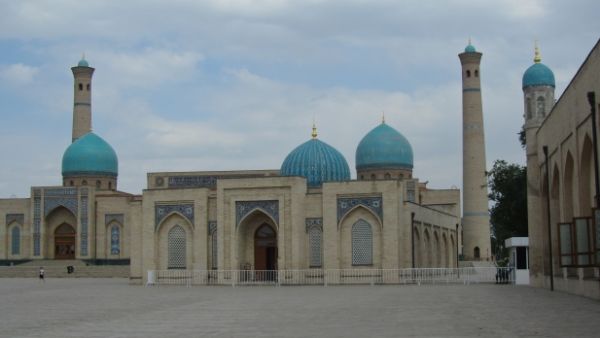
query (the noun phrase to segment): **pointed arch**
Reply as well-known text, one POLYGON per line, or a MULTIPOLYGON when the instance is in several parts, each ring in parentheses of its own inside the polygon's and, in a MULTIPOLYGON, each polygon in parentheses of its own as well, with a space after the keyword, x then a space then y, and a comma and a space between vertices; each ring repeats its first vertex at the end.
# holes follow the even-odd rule
POLYGON ((414 256, 415 266, 413 267, 417 268, 422 267, 423 263, 422 262, 422 248, 421 237, 419 233, 419 229, 416 225, 413 229, 414 248, 413 253, 414 251, 415 258, 414 256))
POLYGON ((10 255, 15 256, 21 255, 21 226, 20 224, 14 223, 13 225, 9 227, 10 231, 10 255))
POLYGON ((427 228, 423 232, 423 259, 424 257, 423 263, 423 267, 428 268, 432 267, 432 259, 431 254, 432 250, 431 243, 431 237, 427 228))
POLYGON ((448 263, 449 257, 448 244, 447 237, 445 233, 442 233, 441 250, 441 256, 442 258, 440 267, 446 268, 449 267, 448 263))
POLYGON ((344 221, 348 218, 353 214, 360 210, 364 210, 370 214, 376 219, 380 226, 383 224, 381 218, 371 209, 363 205, 360 204, 353 207, 347 211, 345 213, 340 219, 338 223, 338 229, 344 221))
POLYGON ((433 260, 433 268, 437 268, 441 267, 441 259, 442 261, 441 254, 441 249, 440 247, 441 245, 438 231, 433 230, 433 255, 434 253, 433 260))

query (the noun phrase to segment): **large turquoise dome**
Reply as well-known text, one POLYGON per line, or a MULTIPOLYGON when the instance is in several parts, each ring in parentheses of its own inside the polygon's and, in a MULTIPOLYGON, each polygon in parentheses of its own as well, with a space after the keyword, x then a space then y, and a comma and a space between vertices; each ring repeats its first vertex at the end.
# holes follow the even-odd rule
POLYGON ((522 83, 522 88, 524 89, 531 86, 548 86, 555 87, 555 80, 554 75, 550 68, 540 62, 536 62, 526 70, 523 76, 522 83))
POLYGON ((118 161, 117 156, 113 148, 104 140, 93 132, 89 132, 78 139, 67 148, 63 156, 62 163, 62 176, 69 176, 94 175, 117 177, 118 173, 118 161))
POLYGON ((349 167, 345 159, 341 153, 331 146, 313 136, 313 138, 294 149, 285 159, 281 167, 280 172, 281 176, 301 176, 306 178, 308 186, 320 186, 323 182, 336 181, 343 181, 350 180, 350 174, 349 167))
POLYGON ((384 123, 382 123, 365 135, 358 145, 356 152, 356 170, 371 169, 396 168, 413 169, 413 151, 411 145, 403 135, 393 128, 384 123))

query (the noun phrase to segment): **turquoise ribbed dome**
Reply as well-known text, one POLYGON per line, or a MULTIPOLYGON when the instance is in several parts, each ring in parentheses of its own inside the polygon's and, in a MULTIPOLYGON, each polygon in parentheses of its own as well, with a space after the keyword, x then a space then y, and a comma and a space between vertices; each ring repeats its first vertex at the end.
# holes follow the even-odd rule
POLYGON ((342 154, 330 145, 315 138, 313 138, 294 149, 285 159, 281 167, 280 172, 281 176, 301 176, 306 178, 308 186, 320 186, 323 182, 336 181, 343 181, 350 180, 350 173, 348 164, 342 154))
POLYGON ((365 135, 358 145, 356 152, 356 170, 384 168, 402 168, 413 169, 413 151, 409 142, 403 135, 393 128, 384 123, 382 123, 365 135))
POLYGON ((118 173, 118 161, 117 156, 113 148, 104 140, 93 132, 89 132, 78 139, 67 148, 63 156, 62 163, 62 176, 96 175, 117 177, 118 173))
POLYGON ((524 89, 531 86, 548 86, 555 87, 555 80, 554 75, 550 68, 543 64, 539 62, 535 63, 526 70, 523 76, 522 83, 522 88, 524 89))
POLYGON ((85 58, 83 58, 78 62, 78 66, 81 67, 89 67, 89 64, 85 58))
POLYGON ((469 53, 475 53, 476 51, 475 47, 471 44, 469 43, 465 48, 464 52, 469 53))

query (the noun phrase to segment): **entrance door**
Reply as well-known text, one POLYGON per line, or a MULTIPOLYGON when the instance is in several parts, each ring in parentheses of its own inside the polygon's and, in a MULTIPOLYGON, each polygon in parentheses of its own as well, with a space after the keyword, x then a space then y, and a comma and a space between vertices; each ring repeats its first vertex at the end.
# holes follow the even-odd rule
POLYGON ((55 255, 55 259, 75 259, 75 255, 76 233, 73 227, 65 223, 61 225, 55 230, 54 237, 55 255))
POLYGON ((262 280, 274 280, 276 275, 277 265, 277 258, 278 254, 276 233, 271 226, 265 223, 258 228, 255 234, 254 258, 254 265, 257 272, 256 278, 262 280))

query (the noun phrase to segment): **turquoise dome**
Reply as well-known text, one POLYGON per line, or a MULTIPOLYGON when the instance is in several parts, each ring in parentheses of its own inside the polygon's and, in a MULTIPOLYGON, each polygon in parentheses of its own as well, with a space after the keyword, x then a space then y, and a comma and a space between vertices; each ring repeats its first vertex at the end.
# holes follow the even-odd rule
POLYGON ((350 173, 348 164, 342 154, 330 145, 315 138, 313 138, 294 149, 285 159, 281 167, 280 172, 281 176, 301 176, 306 178, 308 186, 320 186, 323 182, 336 181, 343 181, 350 180, 350 173))
POLYGON ((83 58, 78 62, 78 67, 89 67, 89 63, 83 58))
POLYGON ((356 170, 384 168, 402 168, 413 169, 413 151, 409 142, 403 135, 393 128, 384 123, 382 123, 365 135, 358 145, 356 152, 356 170))
POLYGON ((548 86, 555 87, 555 80, 554 75, 550 68, 540 62, 536 62, 526 70, 523 76, 522 83, 522 88, 524 89, 531 86, 548 86))
POLYGON ((117 177, 118 173, 118 161, 117 156, 113 148, 104 140, 93 132, 89 132, 78 139, 67 148, 62 159, 62 176, 69 176, 94 175, 117 177))
POLYGON ((469 53, 475 53, 476 51, 475 47, 471 44, 469 43, 465 48, 464 52, 469 53))

